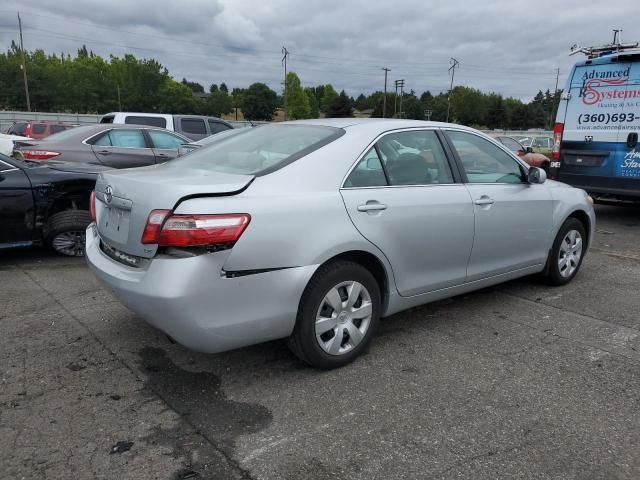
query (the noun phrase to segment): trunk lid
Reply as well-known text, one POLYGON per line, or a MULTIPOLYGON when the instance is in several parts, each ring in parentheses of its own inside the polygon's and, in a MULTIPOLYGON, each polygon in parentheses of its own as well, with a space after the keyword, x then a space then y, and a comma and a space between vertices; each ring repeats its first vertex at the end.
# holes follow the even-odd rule
MULTIPOLYGON (((153 257, 157 250, 157 245, 142 244, 141 240, 148 216, 152 210, 161 209, 173 210, 182 199, 203 196, 226 196, 240 193, 250 184, 255 176, 249 175, 233 174, 204 170, 178 168, 168 164, 147 167, 101 172, 96 183, 96 211, 98 231, 102 240, 110 246, 126 254, 147 258, 153 257)), ((225 212, 202 212, 206 213, 227 213, 225 212)))

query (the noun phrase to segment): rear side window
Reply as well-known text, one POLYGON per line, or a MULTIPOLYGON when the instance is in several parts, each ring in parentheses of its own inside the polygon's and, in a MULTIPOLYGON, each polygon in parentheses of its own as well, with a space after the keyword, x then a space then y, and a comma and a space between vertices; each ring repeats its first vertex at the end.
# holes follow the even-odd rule
POLYGON ((187 118, 183 118, 181 121, 181 128, 183 132, 194 134, 201 134, 206 135, 207 133, 205 123, 203 119, 187 118))
POLYGON ((386 186, 387 182, 381 161, 375 149, 371 148, 364 157, 353 170, 345 182, 344 187, 351 188, 357 188, 381 186, 386 186))
POLYGON ((149 130, 148 132, 151 139, 154 147, 158 149, 177 149, 181 145, 185 143, 185 141, 179 137, 178 137, 167 132, 156 130, 149 130))
POLYGON ((100 123, 107 124, 108 124, 114 123, 114 116, 112 115, 108 115, 110 116, 105 116, 101 118, 100 123))
POLYGON ((243 129, 212 143, 189 154, 167 163, 165 168, 190 168, 239 174, 265 175, 283 167, 337 139, 344 134, 344 129, 313 125, 277 125, 271 124, 249 129, 243 129))
POLYGON ((166 119, 162 117, 144 116, 126 116, 125 120, 125 124, 145 125, 163 128, 166 128, 166 119))
POLYGON ((110 146, 124 148, 146 148, 144 138, 141 130, 137 129, 115 129, 109 131, 97 139, 93 144, 97 146, 110 146))
POLYGON ((32 133, 35 134, 41 134, 45 133, 47 125, 45 124, 39 124, 35 123, 37 124, 32 124, 32 133))
POLYGON ((211 134, 215 134, 229 129, 231 128, 224 124, 223 123, 212 120, 208 120, 209 126, 209 127, 211 134))

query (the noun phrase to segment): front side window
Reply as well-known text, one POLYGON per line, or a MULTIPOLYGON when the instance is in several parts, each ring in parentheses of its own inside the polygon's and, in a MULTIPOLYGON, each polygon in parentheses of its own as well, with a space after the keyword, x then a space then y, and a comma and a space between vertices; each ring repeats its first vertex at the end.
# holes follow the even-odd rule
POLYGON ((276 170, 335 140, 344 134, 344 130, 338 128, 313 125, 284 125, 270 124, 227 134, 226 132, 219 134, 226 136, 189 154, 167 163, 163 168, 190 168, 229 173, 263 175, 276 170))
POLYGON ((507 153, 488 140, 470 133, 457 131, 448 131, 447 133, 461 161, 469 183, 523 183, 524 171, 518 162, 507 153))
POLYGON ((207 134, 206 128, 204 120, 200 119, 190 118, 182 118, 181 123, 182 131, 187 133, 196 134, 207 134))
POLYGON ((210 130, 211 134, 215 134, 224 131, 228 130, 230 127, 223 123, 212 120, 208 120, 210 130))
POLYGON ((142 131, 139 129, 114 129, 116 130, 111 130, 97 139, 93 144, 99 146, 110 146, 124 148, 146 148, 146 146, 142 131))
POLYGON ((148 132, 153 144, 154 148, 161 149, 176 149, 186 142, 179 137, 178 137, 169 133, 157 130, 149 130, 148 132))

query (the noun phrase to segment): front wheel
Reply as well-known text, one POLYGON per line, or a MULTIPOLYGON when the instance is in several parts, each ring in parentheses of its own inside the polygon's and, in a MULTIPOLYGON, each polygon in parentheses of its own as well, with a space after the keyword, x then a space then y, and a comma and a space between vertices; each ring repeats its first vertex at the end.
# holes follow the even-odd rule
POLYGON ((314 367, 322 369, 330 369, 342 366, 352 361, 367 348, 379 320, 381 307, 381 296, 378 284, 373 276, 367 269, 356 263, 347 261, 337 261, 321 267, 312 278, 302 296, 294 330, 288 342, 290 348, 301 360, 314 367))
POLYGON ((575 276, 579 270, 583 259, 586 246, 586 238, 585 227, 580 221, 572 217, 566 220, 560 229, 557 235, 547 261, 547 266, 545 274, 546 281, 551 285, 563 285, 569 283, 575 276))

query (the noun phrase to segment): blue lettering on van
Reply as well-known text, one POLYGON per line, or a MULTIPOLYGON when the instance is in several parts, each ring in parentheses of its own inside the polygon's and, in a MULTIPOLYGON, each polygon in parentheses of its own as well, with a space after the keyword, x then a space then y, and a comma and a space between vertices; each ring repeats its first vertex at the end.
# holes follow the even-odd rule
POLYGON ((583 82, 582 86, 579 90, 579 96, 585 105, 593 105, 601 102, 604 100, 622 100, 630 98, 640 97, 640 90, 635 89, 627 90, 626 88, 618 90, 609 90, 603 91, 602 87, 613 86, 625 86, 629 79, 630 71, 630 67, 624 69, 601 71, 593 69, 583 74, 581 78, 583 82))

